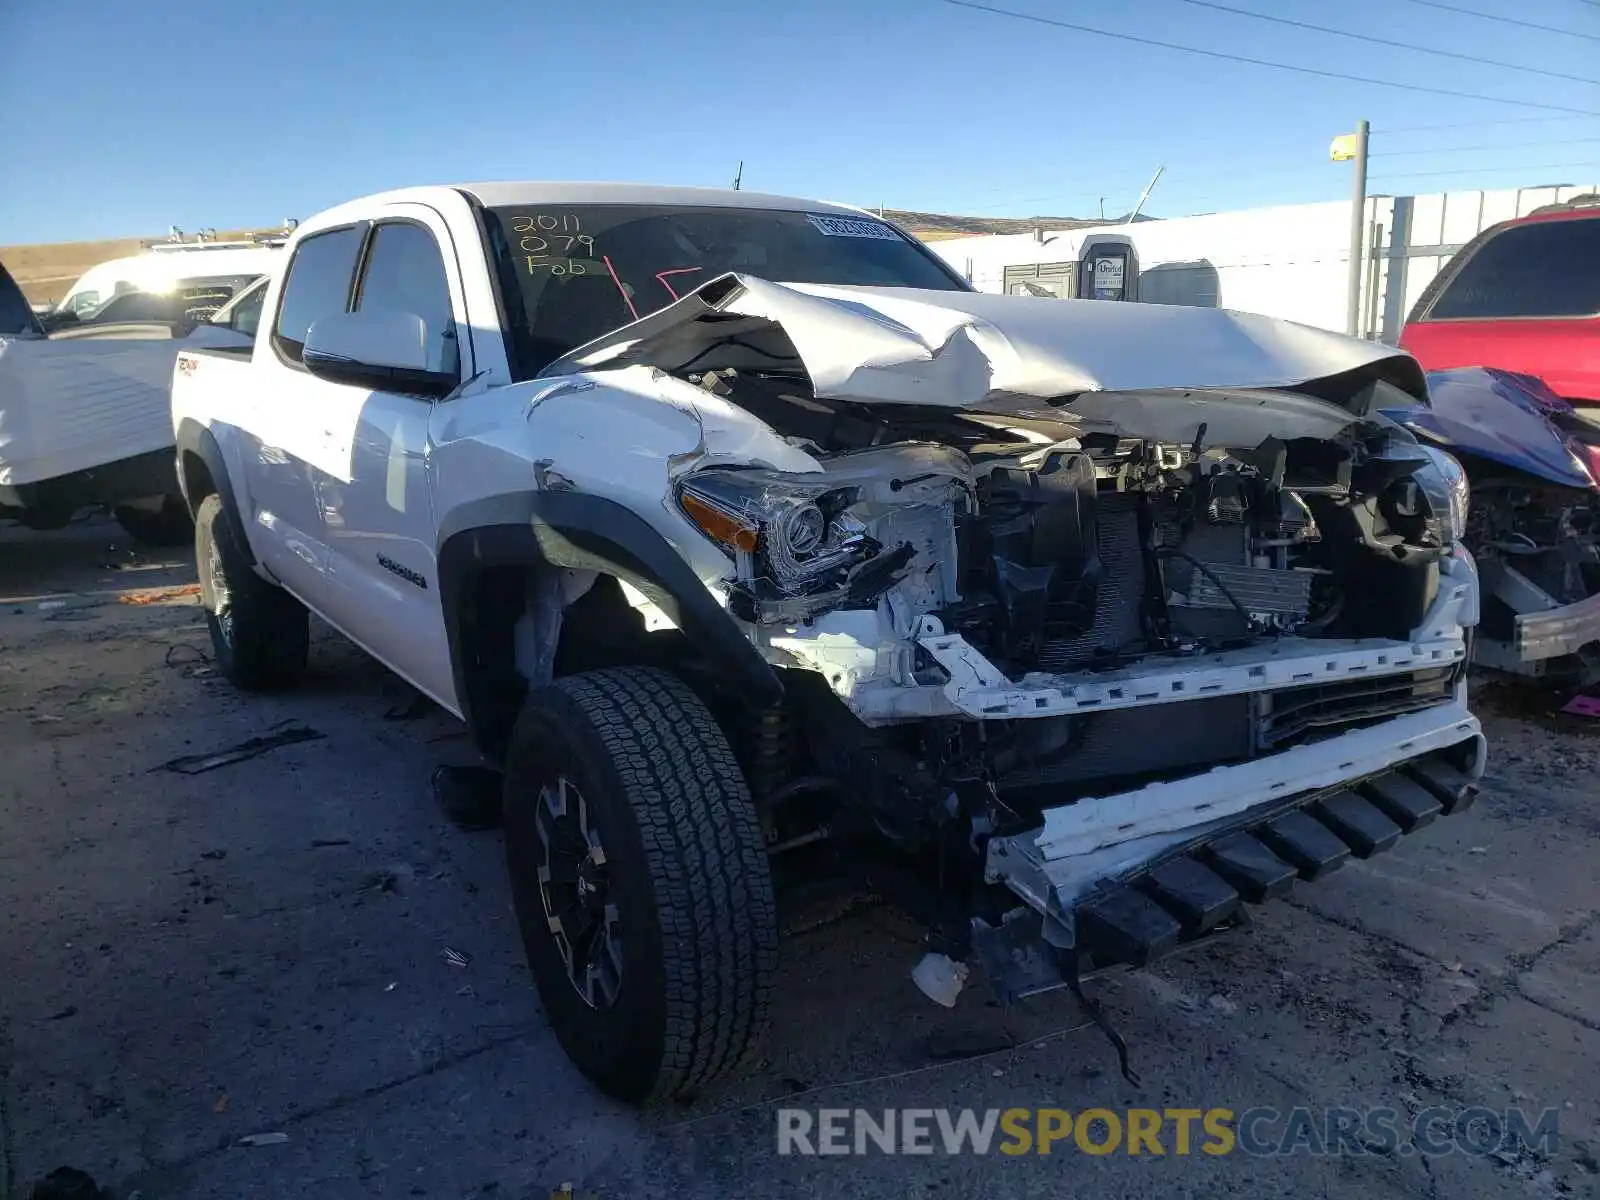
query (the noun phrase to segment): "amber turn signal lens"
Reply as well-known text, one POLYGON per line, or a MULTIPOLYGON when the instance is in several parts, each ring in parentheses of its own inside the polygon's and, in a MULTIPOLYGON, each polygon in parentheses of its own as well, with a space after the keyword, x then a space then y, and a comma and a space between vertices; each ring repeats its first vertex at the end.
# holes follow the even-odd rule
POLYGON ((756 528, 726 513, 690 492, 681 493, 681 505, 686 515, 712 539, 726 546, 742 551, 753 552, 757 546, 758 532, 756 528))

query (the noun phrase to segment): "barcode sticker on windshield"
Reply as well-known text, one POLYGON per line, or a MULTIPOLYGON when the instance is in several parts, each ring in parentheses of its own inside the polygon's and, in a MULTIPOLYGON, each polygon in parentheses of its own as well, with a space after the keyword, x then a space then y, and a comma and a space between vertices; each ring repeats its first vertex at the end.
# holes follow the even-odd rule
POLYGON ((888 225, 871 220, 824 214, 807 213, 807 218, 818 231, 827 236, 863 238, 893 241, 901 241, 900 236, 888 225))

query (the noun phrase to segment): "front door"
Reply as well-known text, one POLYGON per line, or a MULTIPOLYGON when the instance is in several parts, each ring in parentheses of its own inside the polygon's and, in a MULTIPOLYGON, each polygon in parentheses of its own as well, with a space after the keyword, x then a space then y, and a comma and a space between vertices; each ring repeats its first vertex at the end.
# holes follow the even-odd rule
POLYGON ((254 367, 257 382, 250 396, 243 447, 250 519, 265 528, 265 536, 254 539, 266 567, 289 589, 316 609, 324 602, 327 557, 322 516, 318 505, 316 477, 323 464, 327 437, 324 415, 327 395, 337 387, 311 375, 300 362, 306 332, 317 317, 347 311, 356 266, 366 231, 365 225, 353 225, 308 236, 298 244, 290 261, 270 339, 256 349, 254 367))
MULTIPOLYGON (((343 386, 328 398, 323 415, 328 441, 317 487, 329 552, 327 614, 334 623, 357 633, 366 648, 435 700, 453 708, 455 696, 439 592, 429 480, 429 422, 434 402, 418 396, 343 386)), ((457 261, 447 225, 433 210, 417 204, 395 205, 374 224, 354 300, 354 310, 399 311, 421 316, 428 332, 430 367, 468 378, 473 371, 469 350, 456 335, 466 318, 460 279, 444 265, 457 261)))

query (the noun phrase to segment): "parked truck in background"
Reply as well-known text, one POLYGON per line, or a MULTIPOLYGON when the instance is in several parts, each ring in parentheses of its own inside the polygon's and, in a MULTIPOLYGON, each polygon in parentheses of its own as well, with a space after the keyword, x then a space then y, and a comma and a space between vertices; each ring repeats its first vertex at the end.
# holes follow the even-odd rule
POLYGON ((266 292, 254 348, 181 351, 171 397, 180 477, 194 523, 203 602, 220 671, 244 690, 289 686, 306 664, 312 611, 465 722, 484 759, 502 770, 507 863, 524 947, 548 1017, 571 1058, 606 1091, 634 1101, 692 1093, 754 1052, 766 1021, 777 945, 773 864, 858 870, 926 921, 930 947, 913 976, 931 997, 952 1004, 968 970, 983 970, 1006 997, 1070 986, 1238 927, 1248 910, 1470 804, 1486 751, 1462 678, 1479 597, 1460 466, 1382 412, 1427 400, 1421 370, 1408 354, 1283 322, 1214 310, 978 294, 900 229, 856 209, 746 192, 549 183, 417 188, 355 200, 302 223, 266 292))
POLYGON ((18 287, 0 263, 0 515, 41 531, 61 527, 87 506, 109 506, 123 527, 138 540, 162 545, 187 543, 192 535, 189 515, 182 503, 175 474, 169 398, 173 366, 180 345, 248 344, 254 329, 237 324, 249 313, 249 297, 225 307, 216 321, 199 324, 161 320, 70 324, 51 330, 26 301, 18 287))

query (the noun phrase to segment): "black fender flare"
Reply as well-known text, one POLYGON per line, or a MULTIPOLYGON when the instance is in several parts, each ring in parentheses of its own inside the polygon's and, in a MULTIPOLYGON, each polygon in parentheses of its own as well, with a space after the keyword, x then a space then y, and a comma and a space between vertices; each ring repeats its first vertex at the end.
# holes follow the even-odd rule
POLYGON ((176 434, 176 467, 179 486, 191 516, 195 514, 204 495, 196 495, 185 467, 186 456, 192 455, 202 462, 222 503, 224 517, 228 522, 236 544, 252 567, 256 562, 238 506, 224 456, 213 432, 196 420, 186 417, 180 421, 176 434))
POLYGON ((725 680, 749 703, 764 708, 781 701, 784 691, 778 675, 666 539, 639 516, 617 502, 585 493, 526 491, 470 502, 451 512, 440 525, 437 564, 440 593, 458 699, 470 727, 474 727, 462 640, 463 599, 466 587, 477 572, 486 567, 521 565, 593 570, 627 582, 645 595, 722 667, 725 680))

